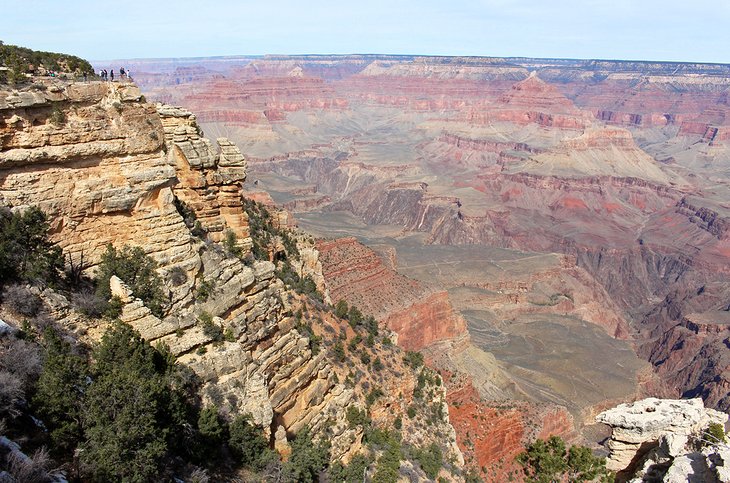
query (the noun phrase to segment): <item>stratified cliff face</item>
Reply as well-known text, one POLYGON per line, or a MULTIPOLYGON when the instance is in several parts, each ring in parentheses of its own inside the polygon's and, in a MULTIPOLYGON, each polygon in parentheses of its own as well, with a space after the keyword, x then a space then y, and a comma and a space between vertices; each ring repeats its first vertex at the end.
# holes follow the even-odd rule
POLYGON ((466 335, 466 324, 463 318, 455 312, 445 292, 431 289, 416 281, 399 274, 385 265, 373 251, 351 238, 330 241, 320 241, 317 246, 329 295, 334 300, 344 300, 380 320, 384 320, 387 327, 398 334, 398 344, 408 350, 421 350, 438 342, 457 339, 466 335))
MULTIPOLYGON (((404 369, 400 348, 375 346, 372 357, 382 357, 382 368, 376 379, 367 365, 354 360, 350 366, 335 364, 332 347, 340 333, 347 333, 341 322, 287 289, 274 273, 275 265, 265 260, 246 265, 216 244, 230 229, 244 251, 250 245, 248 220, 243 208, 240 186, 246 177, 246 160, 229 140, 219 137, 217 150, 201 133, 191 113, 176 107, 147 104, 134 84, 97 82, 83 83, 50 82, 45 88, 0 91, 0 204, 18 208, 36 204, 48 214, 53 228, 52 236, 72 259, 94 264, 107 244, 140 246, 158 262, 170 303, 163 318, 158 318, 118 279, 112 278, 112 292, 123 300, 122 318, 151 342, 166 344, 181 363, 189 365, 203 380, 202 396, 230 414, 250 413, 280 448, 305 425, 332 443, 332 458, 347 460, 361 449, 362 427, 350 427, 344 409, 352 405, 365 407, 365 389, 345 382, 351 369, 389 390, 373 407, 375 422, 390 425, 401 412, 382 409, 412 404, 412 397, 396 398, 397 391, 413 392, 417 375, 404 369), (323 337, 323 350, 314 351, 293 314, 304 308, 315 333, 323 337), (204 330, 201 318, 209 318, 227 334, 223 342, 204 330), (196 216, 198 233, 185 224, 196 216)), ((461 459, 448 418, 443 389, 434 388, 427 403, 443 407, 433 421, 439 431, 427 433, 425 417, 407 421, 407 441, 422 446, 436 441, 457 464, 461 459)), ((105 324, 84 319, 60 294, 46 300, 59 322, 93 340, 101 335, 105 324)), ((300 270, 319 270, 316 252, 304 243, 300 270)))

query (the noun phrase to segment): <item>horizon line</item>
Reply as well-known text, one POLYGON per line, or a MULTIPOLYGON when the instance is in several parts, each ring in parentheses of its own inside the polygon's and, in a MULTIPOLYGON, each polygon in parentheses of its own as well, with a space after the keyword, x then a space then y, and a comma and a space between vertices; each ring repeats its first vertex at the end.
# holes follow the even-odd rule
POLYGON ((416 58, 456 58, 479 59, 528 60, 566 61, 591 62, 637 63, 675 64, 679 65, 688 64, 722 66, 730 67, 730 62, 685 61, 671 60, 627 59, 560 57, 503 56, 481 55, 456 55, 422 54, 364 53, 331 54, 323 53, 301 53, 295 54, 268 53, 264 54, 241 54, 179 57, 175 56, 167 57, 131 57, 108 59, 88 59, 92 63, 104 63, 118 61, 156 61, 173 60, 238 59, 242 58, 263 59, 275 57, 301 58, 314 57, 339 57, 343 58, 354 57, 406 58, 412 60, 416 58))

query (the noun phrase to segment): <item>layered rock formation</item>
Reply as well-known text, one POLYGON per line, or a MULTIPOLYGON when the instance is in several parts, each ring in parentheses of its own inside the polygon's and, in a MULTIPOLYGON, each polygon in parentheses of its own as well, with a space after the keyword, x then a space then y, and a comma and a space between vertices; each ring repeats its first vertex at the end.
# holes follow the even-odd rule
MULTIPOLYGON (((35 204, 47 212, 53 227, 53 237, 73 259, 96 262, 107 244, 140 246, 158 262, 169 302, 163 317, 158 318, 118 279, 112 278, 112 292, 123 301, 121 319, 139 331, 146 340, 167 345, 180 362, 192 368, 203 381, 202 396, 228 414, 250 414, 280 448, 305 425, 332 443, 332 459, 346 461, 361 449, 362 429, 347 423, 344 409, 352 405, 365 406, 366 389, 346 382, 351 369, 388 388, 388 396, 378 401, 375 422, 392 425, 398 413, 383 408, 412 404, 411 398, 395 398, 398 388, 412 392, 418 374, 404 374, 400 349, 375 347, 373 357, 383 357, 381 372, 375 378, 366 364, 355 361, 349 367, 333 363, 334 334, 345 333, 342 323, 292 292, 274 275, 275 264, 260 260, 247 265, 215 243, 232 230, 245 253, 249 228, 241 200, 241 184, 246 177, 246 163, 238 149, 226 139, 218 139, 219 152, 200 133, 193 115, 179 108, 147 105, 136 87, 130 83, 51 83, 44 89, 0 90, 0 203, 19 209, 35 204), (327 350, 314 350, 292 314, 300 308, 307 308, 307 320, 322 337, 327 350), (196 218, 202 230, 190 230, 186 223, 196 218)), ((420 446, 436 441, 457 463, 461 458, 445 408, 429 424, 437 425, 438 433, 425 432, 426 418, 409 421, 407 441, 420 446)), ((54 317, 67 327, 92 340, 101 335, 105 324, 85 319, 60 295, 50 290, 42 294, 54 317)), ((300 271, 319 272, 316 253, 307 253, 300 262, 300 271)), ((433 389, 428 404, 445 406, 445 392, 433 389)), ((302 242, 303 252, 314 248, 302 242)))
POLYGON ((596 420, 611 427, 612 433, 607 445, 610 452, 607 462, 608 469, 632 474, 639 469, 637 481, 643 481, 642 476, 657 478, 657 474, 666 473, 664 481, 725 481, 729 475, 724 463, 729 461, 730 454, 726 442, 707 442, 716 449, 692 453, 693 439, 701 439, 703 431, 712 423, 723 425, 728 421, 728 414, 705 408, 701 399, 681 400, 666 400, 650 398, 612 408, 598 415, 596 420))
POLYGON ((445 292, 432 290, 384 265, 381 259, 370 249, 357 242, 355 237, 330 241, 323 241, 317 244, 328 293, 333 300, 344 300, 384 322, 392 330, 398 334, 398 344, 408 350, 421 350, 440 341, 456 339, 466 334, 465 321, 454 310, 445 292))
POLYGON ((226 230, 230 230, 237 239, 238 244, 244 249, 250 249, 251 243, 248 231, 248 220, 243 208, 240 194, 242 185, 246 178, 246 162, 237 146, 225 138, 217 138, 218 152, 213 149, 210 142, 203 137, 194 115, 185 109, 164 105, 158 105, 158 111, 165 133, 165 140, 170 149, 169 155, 174 163, 179 182, 175 187, 175 195, 192 209, 211 240, 219 242, 224 239, 226 230))

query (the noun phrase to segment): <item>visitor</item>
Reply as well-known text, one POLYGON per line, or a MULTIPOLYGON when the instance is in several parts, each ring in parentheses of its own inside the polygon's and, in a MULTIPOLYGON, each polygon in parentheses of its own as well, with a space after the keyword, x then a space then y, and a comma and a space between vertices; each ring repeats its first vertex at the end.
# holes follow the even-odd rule
POLYGON ((110 72, 110 81, 113 82, 114 80, 114 73, 113 68, 110 72))
POLYGON ((125 76, 125 70, 122 66, 119 71, 120 75, 120 79, 123 79, 125 76))

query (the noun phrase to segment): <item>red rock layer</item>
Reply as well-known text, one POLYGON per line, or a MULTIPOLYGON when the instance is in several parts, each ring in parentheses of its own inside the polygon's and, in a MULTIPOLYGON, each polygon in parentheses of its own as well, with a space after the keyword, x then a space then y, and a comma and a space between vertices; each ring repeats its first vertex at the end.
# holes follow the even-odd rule
POLYGON ((466 324, 463 318, 455 312, 446 292, 436 292, 418 301, 403 311, 394 313, 386 318, 386 325, 398 334, 398 344, 407 350, 419 350, 429 346, 438 341, 455 339, 467 332, 466 324))
POLYGON ((419 350, 441 341, 458 338, 466 333, 465 320, 455 312, 445 292, 434 292, 417 281, 401 275, 384 264, 382 259, 371 249, 361 244, 354 238, 344 238, 331 241, 320 241, 317 245, 330 298, 334 301, 343 300, 380 320, 384 320, 387 326, 399 335, 399 345, 409 350, 419 350))
POLYGON ((572 417, 565 408, 552 406, 538 406, 519 401, 489 402, 482 400, 469 379, 462 376, 455 376, 445 371, 441 371, 447 390, 447 399, 449 406, 449 418, 457 433, 457 440, 468 465, 479 470, 486 481, 520 481, 520 466, 514 462, 516 456, 523 451, 526 443, 537 438, 545 439, 552 435, 559 435, 569 442, 575 441, 577 437, 572 417))

